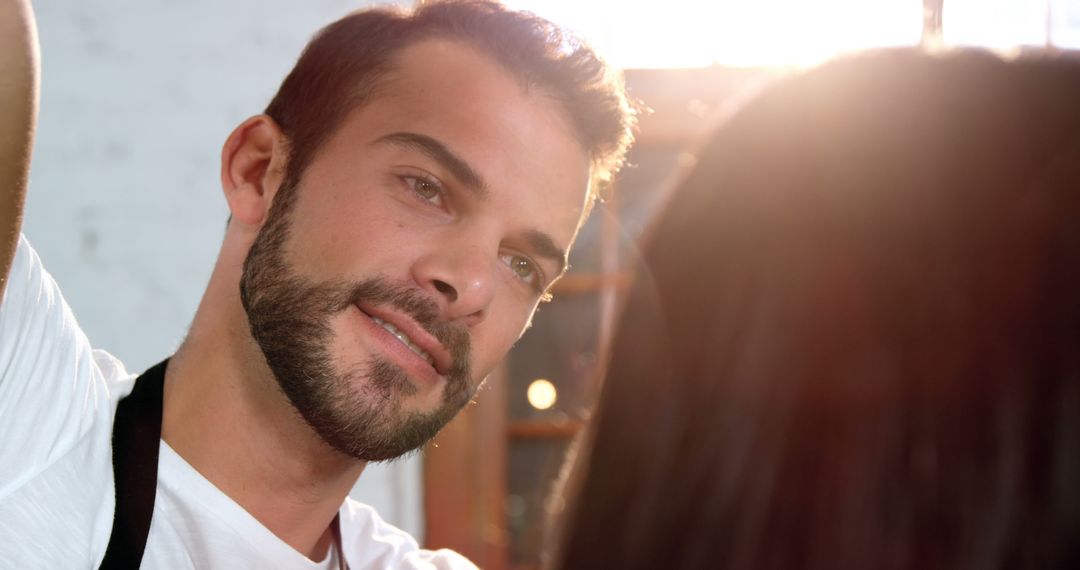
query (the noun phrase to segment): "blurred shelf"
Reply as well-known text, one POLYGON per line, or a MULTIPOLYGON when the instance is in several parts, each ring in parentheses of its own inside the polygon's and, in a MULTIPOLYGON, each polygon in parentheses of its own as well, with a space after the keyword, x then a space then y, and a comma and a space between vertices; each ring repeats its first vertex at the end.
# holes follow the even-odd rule
POLYGON ((584 428, 584 422, 579 420, 546 421, 542 420, 526 420, 510 422, 507 432, 511 439, 571 439, 584 428))
POLYGON ((567 295, 575 295, 599 292, 607 288, 612 288, 620 292, 625 291, 632 282, 632 274, 628 272, 610 273, 569 273, 561 278, 553 287, 552 292, 554 296, 567 295))

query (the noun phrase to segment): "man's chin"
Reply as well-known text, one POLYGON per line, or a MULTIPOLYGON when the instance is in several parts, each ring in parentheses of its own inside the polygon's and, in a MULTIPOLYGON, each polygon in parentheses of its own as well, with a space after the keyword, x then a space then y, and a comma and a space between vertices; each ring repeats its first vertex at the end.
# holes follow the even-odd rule
MULTIPOLYGON (((431 440, 458 413, 457 409, 438 408, 432 413, 424 414, 399 410, 406 416, 397 418, 393 426, 380 426, 376 428, 356 429, 357 421, 347 422, 338 429, 328 429, 326 424, 316 428, 317 433, 332 447, 345 455, 368 462, 383 462, 401 458, 419 450, 431 440)), ((358 422, 365 423, 366 419, 358 422)))
POLYGON ((318 436, 333 449, 347 456, 370 462, 379 462, 393 460, 420 449, 448 423, 473 396, 462 374, 440 382, 436 385, 418 385, 401 368, 386 360, 373 359, 364 365, 345 370, 324 369, 319 376, 290 377, 287 382, 278 381, 294 407, 318 436))

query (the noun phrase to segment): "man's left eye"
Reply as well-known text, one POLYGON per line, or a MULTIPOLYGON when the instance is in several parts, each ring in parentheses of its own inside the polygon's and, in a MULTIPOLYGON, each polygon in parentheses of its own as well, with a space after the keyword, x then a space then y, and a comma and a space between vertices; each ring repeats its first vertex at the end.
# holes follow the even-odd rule
POLYGON ((504 254, 503 259, 517 278, 527 283, 539 292, 542 288, 542 277, 538 267, 534 261, 526 256, 515 254, 504 254))
POLYGON ((512 256, 510 263, 513 270, 519 277, 527 279, 535 273, 535 270, 530 260, 521 256, 512 256))

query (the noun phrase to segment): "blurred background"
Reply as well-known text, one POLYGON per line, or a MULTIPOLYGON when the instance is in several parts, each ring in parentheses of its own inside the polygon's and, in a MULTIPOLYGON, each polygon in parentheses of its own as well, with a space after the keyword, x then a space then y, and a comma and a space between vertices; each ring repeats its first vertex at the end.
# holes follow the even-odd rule
MULTIPOLYGON (((581 34, 614 63, 625 68, 631 94, 648 107, 629 166, 583 230, 571 260, 572 271, 556 288, 554 301, 541 307, 533 326, 471 406, 421 454, 394 463, 369 467, 353 494, 430 546, 452 546, 489 570, 537 568, 546 498, 570 441, 580 431, 596 392, 596 370, 635 257, 634 243, 684 167, 692 163, 695 140, 769 80, 849 52, 876 47, 978 45, 1008 53, 1034 49, 1080 49, 1080 0, 721 0, 642 3, 548 0, 507 2, 512 7, 534 11, 581 34)), ((137 373, 171 353, 181 341, 210 273, 228 216, 218 180, 220 147, 235 124, 263 109, 313 31, 348 11, 376 3, 333 0, 186 0, 53 0, 35 3, 42 49, 42 103, 24 229, 58 282, 94 345, 114 353, 137 373)))

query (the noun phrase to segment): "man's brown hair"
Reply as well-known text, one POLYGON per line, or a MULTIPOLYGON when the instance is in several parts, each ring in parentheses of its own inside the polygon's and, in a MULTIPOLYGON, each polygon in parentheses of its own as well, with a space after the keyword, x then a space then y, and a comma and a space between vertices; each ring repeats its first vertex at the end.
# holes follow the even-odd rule
POLYGON ((635 124, 635 110, 626 95, 621 74, 607 66, 585 43, 552 23, 529 12, 512 11, 495 1, 454 0, 425 3, 410 13, 389 7, 356 11, 322 29, 312 39, 264 112, 277 122, 288 139, 290 153, 283 187, 294 187, 322 144, 330 137, 348 112, 365 103, 386 73, 392 70, 394 56, 402 49, 425 39, 440 38, 460 41, 474 47, 498 63, 527 89, 536 88, 559 103, 591 161, 592 192, 610 181, 624 161, 635 124))

